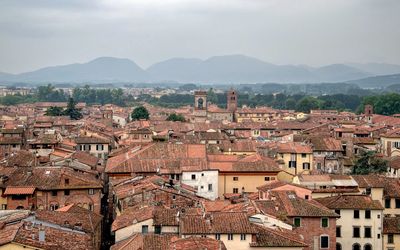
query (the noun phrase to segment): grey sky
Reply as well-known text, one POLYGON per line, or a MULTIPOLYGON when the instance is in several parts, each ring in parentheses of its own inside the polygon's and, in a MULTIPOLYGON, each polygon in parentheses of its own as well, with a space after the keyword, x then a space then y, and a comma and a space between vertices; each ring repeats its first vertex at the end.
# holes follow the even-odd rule
POLYGON ((88 61, 101 56, 112 56, 132 59, 140 66, 145 68, 153 63, 173 57, 195 57, 204 59, 215 55, 242 54, 256 57, 265 61, 277 64, 307 64, 316 66, 334 63, 353 62, 383 62, 400 64, 400 0, 158 0, 53 0, 37 1, 3 0, 0 3, 0 72, 17 73, 36 69, 46 66, 88 61))

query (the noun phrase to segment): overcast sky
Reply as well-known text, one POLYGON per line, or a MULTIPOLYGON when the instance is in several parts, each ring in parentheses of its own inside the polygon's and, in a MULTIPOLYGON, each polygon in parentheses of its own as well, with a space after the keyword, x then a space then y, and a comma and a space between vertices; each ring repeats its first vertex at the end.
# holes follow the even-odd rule
POLYGON ((175 57, 193 57, 205 59, 215 55, 242 54, 255 57, 276 64, 306 64, 314 66, 347 62, 383 62, 400 64, 400 0, 158 0, 44 0, 0 0, 0 72, 18 73, 33 70, 46 66, 85 62, 101 56, 111 56, 131 59, 144 68, 156 62, 175 57))

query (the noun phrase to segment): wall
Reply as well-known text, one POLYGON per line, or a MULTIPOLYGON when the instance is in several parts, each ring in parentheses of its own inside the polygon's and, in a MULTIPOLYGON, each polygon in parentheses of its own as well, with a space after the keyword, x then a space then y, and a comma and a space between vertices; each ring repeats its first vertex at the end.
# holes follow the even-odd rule
POLYGON ((305 158, 302 157, 302 154, 295 154, 296 156, 296 169, 294 168, 289 168, 289 161, 291 161, 291 153, 278 153, 277 156, 278 159, 282 159, 284 162, 284 166, 283 170, 295 175, 305 172, 306 173, 313 170, 313 155, 312 153, 306 154, 305 158), (310 170, 303 170, 303 163, 309 163, 310 165, 310 170))
POLYGON ((393 237, 393 244, 389 244, 388 241, 388 234, 384 234, 383 237, 383 249, 386 250, 391 248, 397 250, 395 249, 400 249, 400 235, 398 234, 394 234, 393 237))
POLYGON ((147 225, 148 227, 148 233, 154 233, 153 220, 154 219, 149 219, 144 221, 136 223, 136 224, 125 227, 115 231, 115 242, 118 242, 131 236, 132 234, 137 233, 141 233, 142 231, 142 227, 143 225, 147 225))
MULTIPOLYGON (((321 228, 321 217, 310 217, 306 218, 304 216, 301 220, 301 226, 293 229, 294 233, 298 233, 304 237, 304 242, 310 246, 303 249, 310 250, 318 250, 321 248, 314 248, 315 245, 320 246, 320 236, 325 235, 329 236, 329 248, 323 248, 326 250, 336 250, 336 218, 329 218, 329 224, 328 228, 321 228)), ((347 247, 342 249, 347 250, 347 247)))
POLYGON ((224 193, 233 193, 233 188, 238 188, 238 193, 242 193, 242 186, 245 192, 258 192, 257 187, 261 186, 267 183, 265 180, 265 177, 269 177, 271 181, 277 179, 277 173, 219 173, 218 183, 219 182, 218 186, 219 197, 223 197, 224 193), (234 181, 232 177, 238 177, 238 181, 234 181))
POLYGON ((342 237, 337 237, 336 241, 342 245, 342 249, 352 249, 353 243, 360 243, 362 250, 364 247, 364 245, 368 243, 372 245, 372 249, 377 250, 382 250, 382 240, 377 237, 378 234, 382 235, 381 229, 382 227, 382 217, 383 215, 381 210, 371 210, 371 219, 365 219, 365 210, 360 210, 360 219, 354 219, 354 210, 347 209, 349 210, 341 210, 340 215, 342 216, 337 221, 337 225, 341 227, 341 233, 342 237), (364 238, 364 226, 369 226, 372 230, 371 234, 372 238, 364 238), (353 238, 353 226, 360 226, 360 238, 353 238))
POLYGON ((219 197, 218 196, 218 171, 216 170, 207 170, 209 171, 193 172, 182 172, 182 178, 181 182, 192 187, 197 187, 197 195, 209 199, 214 200, 219 197), (208 184, 212 184, 212 191, 208 191, 208 184), (191 178, 193 174, 196 175, 196 179, 194 180, 191 178), (201 186, 203 186, 203 189, 201 189, 201 186))

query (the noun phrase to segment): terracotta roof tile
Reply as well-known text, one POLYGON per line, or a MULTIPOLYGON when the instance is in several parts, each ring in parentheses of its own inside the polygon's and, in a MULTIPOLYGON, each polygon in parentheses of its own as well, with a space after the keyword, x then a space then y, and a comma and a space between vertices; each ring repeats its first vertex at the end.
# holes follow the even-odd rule
POLYGON ((8 186, 5 191, 4 194, 5 195, 22 195, 33 194, 35 190, 35 187, 29 186, 21 186, 17 187, 13 186, 8 186))
POLYGON ((315 199, 317 201, 327 207, 331 209, 361 209, 366 210, 364 209, 379 210, 383 210, 383 208, 380 202, 376 200, 371 200, 373 199, 369 196, 365 195, 339 195, 337 196, 327 197, 315 199))

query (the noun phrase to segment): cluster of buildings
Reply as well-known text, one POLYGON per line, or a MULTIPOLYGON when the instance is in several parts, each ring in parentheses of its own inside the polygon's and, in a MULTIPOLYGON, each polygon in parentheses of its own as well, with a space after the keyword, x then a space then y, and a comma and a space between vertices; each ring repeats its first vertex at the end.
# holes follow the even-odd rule
POLYGON ((220 108, 207 101, 207 92, 195 91, 193 107, 171 109, 143 104, 150 112, 150 120, 130 121, 132 109, 113 105, 89 106, 83 103, 77 104, 84 116, 82 120, 71 120, 67 117, 44 116, 47 109, 52 106, 65 107, 66 103, 44 103, 24 104, 0 108, 0 249, 111 249, 115 250, 142 249, 217 249, 376 250, 400 250, 400 117, 374 114, 372 106, 366 106, 364 114, 314 109, 309 115, 289 110, 277 110, 267 107, 238 107, 236 90, 229 90, 226 108, 220 108), (361 154, 371 151, 388 162, 387 171, 380 174, 354 175, 351 170, 361 154), (170 113, 180 113, 188 122, 165 121, 170 113))

